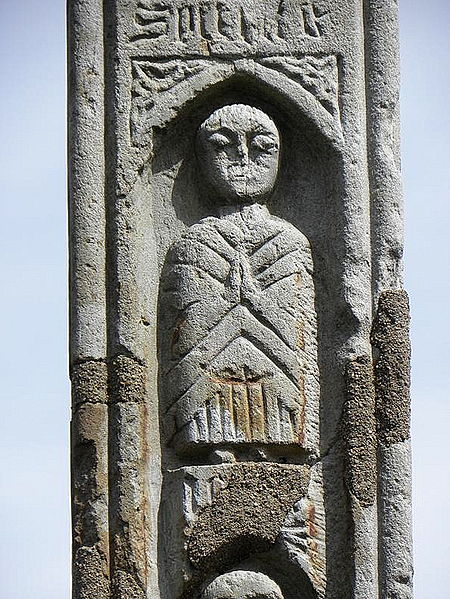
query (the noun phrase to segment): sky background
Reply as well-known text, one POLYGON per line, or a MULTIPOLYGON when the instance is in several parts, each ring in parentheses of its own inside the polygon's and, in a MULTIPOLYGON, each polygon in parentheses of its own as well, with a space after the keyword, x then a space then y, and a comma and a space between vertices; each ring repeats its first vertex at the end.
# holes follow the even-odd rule
MULTIPOLYGON (((1 192, 0 257, 2 288, 0 307, 3 341, 0 345, 0 457, 0 599, 70 599, 69 408, 69 389, 67 371, 67 273, 65 103, 65 6, 63 0, 0 0, 0 140, 0 188, 1 192)), ((450 0, 401 0, 402 88, 402 151, 406 214, 406 287, 411 296, 413 359, 412 408, 415 562, 415 599, 449 599, 450 595, 450 309, 450 163, 449 159, 450 51, 450 0)))

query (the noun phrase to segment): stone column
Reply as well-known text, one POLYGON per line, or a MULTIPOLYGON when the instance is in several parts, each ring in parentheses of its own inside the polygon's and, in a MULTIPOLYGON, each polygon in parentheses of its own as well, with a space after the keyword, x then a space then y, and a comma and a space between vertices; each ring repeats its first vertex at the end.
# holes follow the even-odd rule
POLYGON ((71 432, 72 466, 73 586, 73 599, 109 598, 108 425, 106 287, 105 261, 106 255, 104 96, 103 15, 102 4, 96 0, 84 2, 71 2, 68 6, 68 76, 69 98, 68 112, 69 128, 68 143, 69 165, 70 287, 70 372, 72 384, 72 415, 71 432))
POLYGON ((400 127, 399 117, 400 95, 400 52, 398 36, 398 4, 393 0, 383 3, 368 1, 366 10, 369 167, 372 213, 372 257, 373 303, 377 312, 372 333, 375 367, 375 382, 377 394, 378 459, 379 479, 378 487, 380 551, 379 556, 380 578, 380 592, 382 597, 407 599, 412 597, 412 541, 411 476, 409 375, 410 365, 409 322, 409 306, 407 294, 402 290, 403 222, 403 208, 400 166, 400 127))
POLYGON ((73 595, 75 599, 190 599, 263 596, 279 599, 369 599, 411 597, 408 304, 401 280, 402 217, 398 138, 398 40, 395 2, 268 0, 74 0, 69 3, 69 161, 73 515, 73 595))

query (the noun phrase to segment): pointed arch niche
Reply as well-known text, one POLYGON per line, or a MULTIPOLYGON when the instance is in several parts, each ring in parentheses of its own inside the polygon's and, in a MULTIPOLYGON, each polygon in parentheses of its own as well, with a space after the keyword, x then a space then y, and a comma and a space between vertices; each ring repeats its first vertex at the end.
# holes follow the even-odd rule
MULTIPOLYGON (((336 321, 341 318, 343 301, 341 256, 345 253, 342 208, 344 194, 344 143, 339 119, 338 82, 334 104, 325 101, 324 96, 334 91, 322 83, 323 92, 319 100, 310 84, 309 90, 286 74, 255 61, 241 60, 232 65, 198 60, 193 74, 179 74, 175 64, 172 76, 182 79, 158 95, 154 89, 139 90, 134 86, 134 111, 130 128, 130 154, 138 180, 135 189, 148 188, 147 198, 152 204, 152 218, 159 226, 154 229, 156 260, 161 275, 168 250, 187 228, 215 211, 204 193, 194 150, 194 139, 199 126, 214 110, 226 104, 239 103, 252 105, 264 111, 273 119, 280 131, 282 154, 278 184, 268 204, 271 213, 291 223, 307 237, 311 245, 314 267, 315 304, 318 323, 318 357, 320 376, 320 449, 324 454, 333 441, 331 432, 335 430, 329 419, 338 421, 340 400, 334 390, 341 374, 336 372, 333 355, 329 351, 336 343, 335 337, 336 321)), ((159 557, 166 563, 174 549, 169 538, 178 539, 181 533, 173 523, 164 520, 164 513, 174 513, 170 505, 176 495, 164 482, 158 529, 166 534, 159 542, 159 557), (166 533, 174 527, 173 534, 166 533)), ((335 489, 341 474, 338 470, 325 471, 323 475, 323 494, 326 521, 335 521, 337 509, 326 489, 335 489)), ((162 440, 162 472, 189 466, 178 459, 162 440)), ((138 68, 148 67, 147 76, 151 74, 150 66, 142 61, 138 68)), ((299 582, 305 574, 299 569, 299 582)), ((168 580, 160 580, 163 589, 168 580)), ((164 72, 160 70, 160 78, 164 80, 164 72)), ((342 520, 343 531, 348 525, 342 520)))

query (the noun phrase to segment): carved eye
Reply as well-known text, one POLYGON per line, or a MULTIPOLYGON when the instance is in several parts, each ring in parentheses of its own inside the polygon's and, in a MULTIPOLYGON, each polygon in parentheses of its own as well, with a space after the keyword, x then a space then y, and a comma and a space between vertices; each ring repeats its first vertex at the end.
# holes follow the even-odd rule
POLYGON ((218 148, 222 148, 229 145, 231 142, 229 138, 222 134, 218 133, 215 133, 209 137, 209 141, 215 146, 218 148))
POLYGON ((276 141, 271 137, 264 135, 256 135, 251 141, 251 147, 258 150, 265 152, 269 152, 277 147, 276 141))

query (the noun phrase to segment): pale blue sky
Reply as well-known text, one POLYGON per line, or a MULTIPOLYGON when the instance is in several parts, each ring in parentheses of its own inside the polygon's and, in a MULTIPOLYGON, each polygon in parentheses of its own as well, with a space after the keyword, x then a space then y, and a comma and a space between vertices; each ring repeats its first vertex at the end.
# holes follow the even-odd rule
MULTIPOLYGON (((0 345, 1 384, 0 391, 1 418, 0 422, 1 488, 0 598, 10 599, 69 599, 69 549, 70 545, 68 424, 70 416, 67 373, 66 304, 66 185, 65 162, 65 8, 63 0, 0 0, 0 61, 2 88, 0 99, 0 187, 2 195, 0 230, 0 254, 3 289, 0 299, 3 339, 0 345)), ((450 268, 450 187, 449 140, 450 6, 449 0, 401 0, 402 82, 402 147, 406 210, 406 286, 411 296, 413 323, 413 430, 416 599, 448 599, 450 595, 450 431, 449 391, 450 387, 450 268)))

